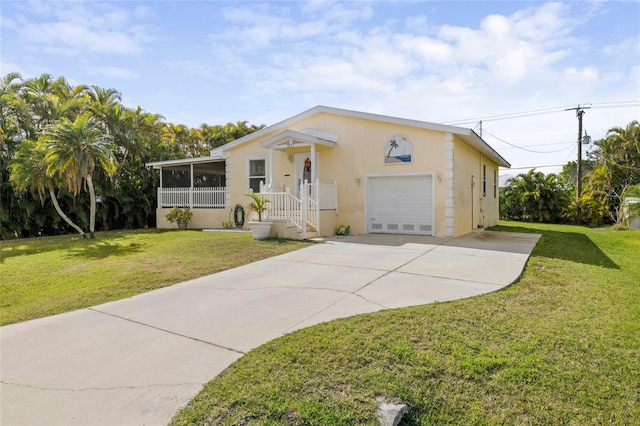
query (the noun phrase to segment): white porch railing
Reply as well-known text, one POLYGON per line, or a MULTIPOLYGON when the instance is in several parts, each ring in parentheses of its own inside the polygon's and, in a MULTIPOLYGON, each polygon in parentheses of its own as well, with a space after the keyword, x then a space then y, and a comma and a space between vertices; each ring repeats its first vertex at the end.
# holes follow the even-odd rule
POLYGON ((157 194, 158 204, 158 208, 162 208, 178 206, 179 207, 187 206, 191 208, 226 208, 226 187, 209 187, 197 188, 183 187, 181 188, 158 188, 157 194))
POLYGON ((305 182, 300 185, 300 199, 293 195, 288 188, 284 191, 272 191, 267 186, 261 185, 261 191, 260 195, 266 198, 270 201, 269 208, 264 214, 265 220, 284 221, 289 225, 295 225, 302 233, 302 238, 306 240, 306 235, 307 225, 320 233, 320 209, 330 209, 337 210, 337 183, 331 184, 321 184, 318 182, 311 184, 305 182))
POLYGON ((337 189, 337 182, 331 183, 321 183, 318 181, 315 183, 311 183, 307 184, 310 189, 309 194, 310 192, 309 198, 317 201, 317 208, 320 210, 338 210, 337 189))

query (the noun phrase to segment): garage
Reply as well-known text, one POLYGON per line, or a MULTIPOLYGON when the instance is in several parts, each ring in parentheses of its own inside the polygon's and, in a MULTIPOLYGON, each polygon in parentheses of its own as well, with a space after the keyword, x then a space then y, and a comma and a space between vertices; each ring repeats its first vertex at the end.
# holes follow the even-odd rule
POLYGON ((433 197, 433 180, 432 175, 386 175, 384 176, 371 176, 367 178, 366 199, 367 233, 383 233, 433 235, 433 208, 434 204, 433 197))

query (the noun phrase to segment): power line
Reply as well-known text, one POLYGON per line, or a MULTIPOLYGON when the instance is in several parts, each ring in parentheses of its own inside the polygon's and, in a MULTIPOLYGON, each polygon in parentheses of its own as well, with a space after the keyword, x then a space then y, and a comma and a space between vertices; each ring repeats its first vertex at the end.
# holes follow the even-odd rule
POLYGON ((565 161, 565 163, 568 163, 570 158, 572 157, 577 149, 577 147, 578 146, 574 145, 572 150, 567 157, 565 161))
MULTIPOLYGON (((571 106, 565 106, 511 113, 501 114, 483 117, 472 118, 461 120, 455 120, 441 123, 441 124, 454 125, 458 125, 468 123, 474 123, 480 121, 495 121, 519 118, 523 118, 538 115, 553 114, 551 113, 563 112, 571 106)), ((632 100, 630 101, 600 102, 601 103, 589 103, 585 104, 594 109, 635 107, 640 106, 640 101, 636 100, 632 100)))
POLYGON ((495 149, 509 149, 525 147, 543 146, 556 145, 563 145, 574 144, 574 141, 567 141, 563 142, 555 142, 540 144, 536 144, 524 145, 517 147, 511 147, 513 146, 497 148, 495 149))
POLYGON ((532 166, 516 167, 512 167, 505 170, 511 170, 530 169, 542 168, 555 167, 561 167, 565 165, 563 164, 558 164, 554 165, 546 165, 532 166))
POLYGON ((558 150, 550 151, 540 151, 532 150, 519 146, 515 145, 500 138, 485 130, 484 134, 485 133, 506 144, 511 146, 511 147, 520 149, 529 152, 533 153, 542 154, 554 153, 566 150, 568 147, 563 148, 558 150))
POLYGON ((564 111, 563 107, 556 108, 552 108, 548 109, 536 110, 525 112, 506 114, 497 115, 485 117, 473 118, 468 119, 464 120, 458 120, 454 121, 444 122, 441 124, 454 125, 458 125, 468 123, 473 123, 479 121, 496 121, 516 118, 520 118, 538 115, 542 115, 554 113, 564 111))
POLYGON ((566 147, 555 150, 549 151, 538 151, 528 150, 522 147, 514 146, 508 146, 510 147, 506 147, 496 148, 496 150, 503 151, 501 150, 516 149, 521 149, 529 152, 541 154, 545 154, 556 153, 564 151, 571 148, 571 146, 566 146, 566 147))
POLYGON ((615 102, 611 102, 595 103, 591 103, 592 106, 597 106, 602 105, 604 106, 609 105, 632 106, 636 106, 640 103, 637 101, 617 101, 615 102))

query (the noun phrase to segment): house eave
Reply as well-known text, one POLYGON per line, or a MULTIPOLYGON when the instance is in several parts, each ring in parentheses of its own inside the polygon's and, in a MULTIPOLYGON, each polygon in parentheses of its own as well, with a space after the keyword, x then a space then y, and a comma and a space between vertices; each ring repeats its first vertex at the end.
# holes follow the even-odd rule
POLYGON ((177 166, 182 165, 197 164, 219 162, 224 161, 224 158, 221 156, 208 156, 206 157, 188 158, 186 159, 170 160, 146 163, 146 166, 158 170, 164 167, 177 166))
POLYGON ((487 143, 471 129, 460 127, 429 122, 350 110, 319 105, 287 119, 250 134, 220 147, 223 152, 230 150, 238 146, 269 135, 285 129, 295 123, 303 120, 317 114, 323 113, 388 123, 454 134, 471 146, 477 149, 485 155, 493 160, 501 167, 509 168, 510 164, 487 143))
POLYGON ((268 138, 261 142, 261 146, 264 148, 271 148, 281 150, 304 146, 319 145, 326 146, 332 148, 336 147, 337 136, 333 135, 327 137, 336 136, 330 140, 317 136, 311 132, 304 131, 300 132, 289 129, 287 129, 268 138))

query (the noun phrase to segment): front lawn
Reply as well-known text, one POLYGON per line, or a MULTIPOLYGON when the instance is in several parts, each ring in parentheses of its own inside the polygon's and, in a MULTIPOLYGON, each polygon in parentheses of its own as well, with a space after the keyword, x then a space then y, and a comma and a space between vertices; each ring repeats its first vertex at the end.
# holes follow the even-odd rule
POLYGON ((140 230, 99 232, 96 239, 90 240, 74 235, 2 241, 0 251, 0 275, 2 282, 0 289, 0 325, 4 325, 78 309, 128 297, 144 292, 245 264, 301 248, 309 244, 300 241, 280 240, 255 241, 249 233, 207 233, 199 231, 174 231, 140 230))
POLYGON ((375 424, 376 397, 409 404, 410 412, 402 424, 411 425, 461 424, 468 425, 521 424, 618 425, 638 424, 640 413, 640 232, 570 226, 525 224, 504 221, 496 230, 542 233, 521 281, 502 291, 466 300, 379 312, 331 322, 295 332, 261 346, 236 362, 211 383, 173 420, 174 425, 200 424, 323 425, 375 424))

